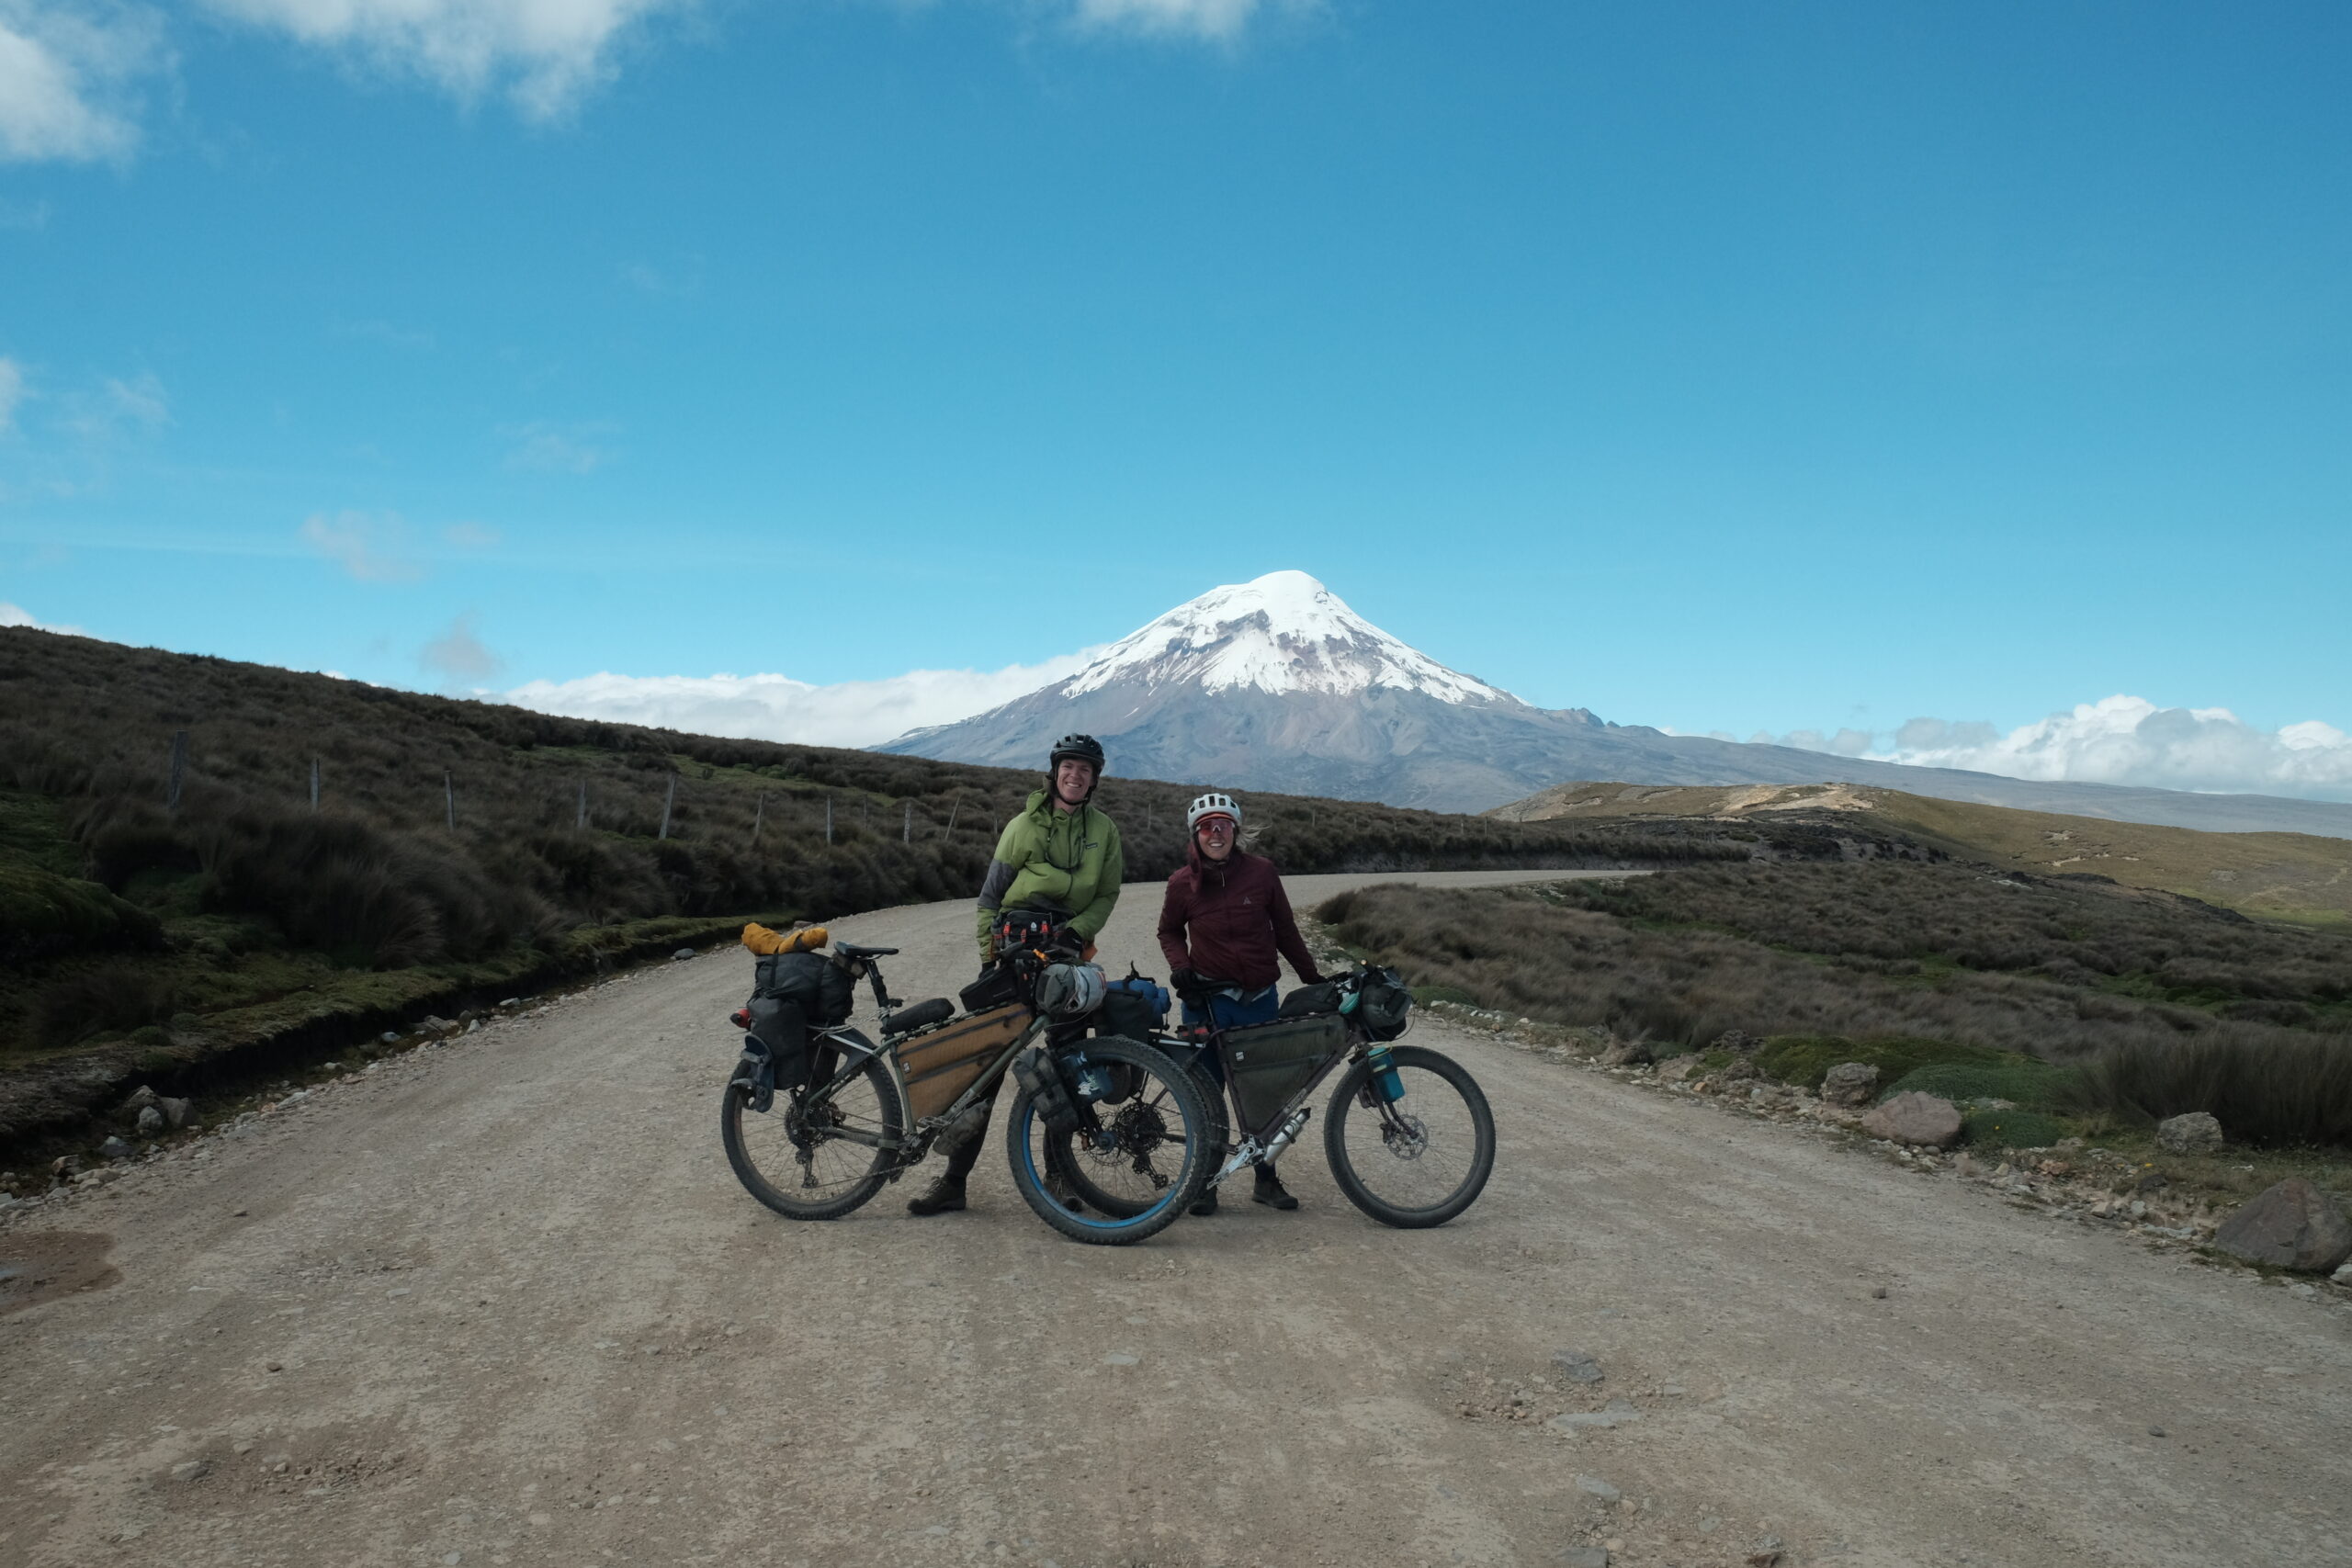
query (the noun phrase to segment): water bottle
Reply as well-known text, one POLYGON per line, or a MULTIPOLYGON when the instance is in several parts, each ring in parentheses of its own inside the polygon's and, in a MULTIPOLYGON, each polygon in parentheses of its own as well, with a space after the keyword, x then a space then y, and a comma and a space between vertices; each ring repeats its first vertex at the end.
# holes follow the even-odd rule
POLYGON ((1372 1069, 1372 1080, 1383 1101, 1393 1104, 1404 1099, 1404 1089, 1388 1046, 1385 1043, 1374 1043, 1367 1051, 1367 1060, 1372 1069))

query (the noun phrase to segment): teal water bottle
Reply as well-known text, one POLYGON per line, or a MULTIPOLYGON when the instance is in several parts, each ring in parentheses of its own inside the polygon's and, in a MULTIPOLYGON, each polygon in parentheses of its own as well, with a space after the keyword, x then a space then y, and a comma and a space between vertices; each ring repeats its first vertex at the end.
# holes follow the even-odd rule
POLYGON ((1386 1043, 1374 1043, 1367 1050, 1367 1060, 1372 1068, 1373 1081, 1383 1101, 1393 1104, 1404 1099, 1404 1088, 1386 1043))

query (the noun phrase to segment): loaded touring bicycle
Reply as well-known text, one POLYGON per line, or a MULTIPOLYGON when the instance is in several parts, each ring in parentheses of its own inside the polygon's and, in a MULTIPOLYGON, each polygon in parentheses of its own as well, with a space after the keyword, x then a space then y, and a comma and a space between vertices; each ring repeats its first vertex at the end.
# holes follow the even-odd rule
POLYGON ((755 997, 733 1019, 744 1032, 742 1054, 724 1095, 720 1126, 729 1161, 744 1186, 767 1207, 794 1219, 830 1220, 853 1213, 947 1139, 984 1135, 990 1097, 1008 1072, 1015 1078, 1007 1145, 1014 1184, 1034 1212, 1064 1235, 1090 1243, 1122 1245, 1152 1235, 1178 1217, 1211 1175, 1215 1122, 1197 1077, 1146 1040, 1083 1034, 1106 993, 1102 971, 1057 949, 1051 930, 1040 924, 1004 931, 998 964, 954 1004, 941 998, 907 1007, 888 994, 878 962, 898 950, 841 942, 823 953, 824 931, 758 934, 787 948, 760 958, 755 997), (856 979, 867 980, 879 1012, 878 1043, 849 1021, 856 979), (1059 1171, 1093 1205, 1091 1213, 1069 1210, 1046 1190, 1046 1172, 1059 1171))
MULTIPOLYGON (((1165 993, 1136 976, 1116 983, 1104 1012, 1125 1032, 1148 1040, 1191 1070, 1211 1113, 1217 1149, 1204 1186, 1214 1186, 1261 1160, 1272 1160, 1297 1139, 1309 1122, 1315 1092, 1338 1074, 1322 1125, 1326 1159, 1340 1190, 1362 1212, 1392 1227, 1424 1228, 1446 1223, 1473 1204, 1492 1172, 1496 1138, 1491 1109, 1469 1071, 1437 1051, 1391 1043, 1408 1027, 1411 996, 1394 969, 1367 965, 1336 980, 1291 991, 1274 1022, 1228 1029, 1164 1030, 1165 993), (1232 1119, 1206 1063, 1213 1054, 1232 1089, 1232 1119), (1158 1020, 1148 1020, 1120 994, 1149 996, 1158 1020)), ((1081 1160, 1070 1177, 1081 1198, 1110 1213, 1119 1213, 1121 1194, 1090 1189, 1091 1162, 1081 1160)))

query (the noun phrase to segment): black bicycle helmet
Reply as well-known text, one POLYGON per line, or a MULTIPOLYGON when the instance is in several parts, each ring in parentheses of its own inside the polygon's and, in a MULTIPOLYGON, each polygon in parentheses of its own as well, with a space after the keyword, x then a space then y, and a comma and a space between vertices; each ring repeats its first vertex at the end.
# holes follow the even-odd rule
POLYGON ((1080 760, 1089 763, 1099 777, 1105 766, 1105 754, 1101 744, 1091 735, 1073 734, 1063 737, 1056 745, 1049 757, 1049 770, 1066 760, 1080 760))

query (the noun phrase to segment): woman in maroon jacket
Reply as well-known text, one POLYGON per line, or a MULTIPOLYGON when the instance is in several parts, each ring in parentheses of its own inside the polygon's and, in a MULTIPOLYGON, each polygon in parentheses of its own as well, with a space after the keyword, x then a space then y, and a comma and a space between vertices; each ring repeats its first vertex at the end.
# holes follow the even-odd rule
MULTIPOLYGON (((1238 849, 1241 809, 1228 795, 1214 792, 1198 796, 1186 814, 1191 838, 1187 863, 1169 877, 1158 933, 1171 972, 1171 986, 1183 998, 1183 1023, 1235 1027, 1272 1021, 1278 1016, 1278 955, 1287 958, 1302 984, 1318 984, 1321 978, 1300 934, 1272 861, 1238 849)), ((1295 1210, 1297 1201, 1283 1188, 1270 1161, 1256 1165, 1253 1200, 1279 1210, 1295 1210)), ((1211 1214, 1216 1207, 1216 1189, 1211 1188, 1192 1207, 1193 1214, 1211 1214)), ((1222 1065, 1212 1052, 1203 1059, 1222 1082, 1222 1065)))

